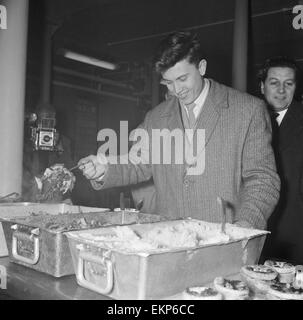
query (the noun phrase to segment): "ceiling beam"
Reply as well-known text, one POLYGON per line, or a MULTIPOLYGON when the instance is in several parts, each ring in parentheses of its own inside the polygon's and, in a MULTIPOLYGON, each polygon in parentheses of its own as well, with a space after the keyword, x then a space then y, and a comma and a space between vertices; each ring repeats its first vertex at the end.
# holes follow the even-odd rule
MULTIPOLYGON (((109 46, 118 45, 133 42, 152 38, 165 36, 169 34, 173 31, 169 31, 167 32, 159 33, 150 35, 133 38, 119 41, 109 42, 106 44, 109 46)), ((183 29, 188 30, 200 29, 229 23, 233 23, 235 19, 228 19, 224 20, 218 21, 215 22, 198 25, 186 28, 183 29)), ((254 18, 282 13, 289 12, 287 11, 292 11, 292 8, 283 8, 278 10, 270 11, 251 15, 253 19, 254 18)))
POLYGON ((60 67, 54 66, 53 69, 56 72, 65 74, 82 78, 84 79, 96 81, 100 83, 122 88, 131 90, 130 86, 124 83, 119 82, 112 80, 107 79, 96 76, 89 75, 84 73, 75 71, 60 67))
POLYGON ((71 84, 63 81, 55 81, 57 80, 51 82, 55 85, 68 88, 78 90, 87 92, 95 94, 102 96, 112 97, 113 98, 117 98, 130 101, 138 103, 139 99, 137 98, 132 97, 107 91, 94 89, 83 86, 71 84))

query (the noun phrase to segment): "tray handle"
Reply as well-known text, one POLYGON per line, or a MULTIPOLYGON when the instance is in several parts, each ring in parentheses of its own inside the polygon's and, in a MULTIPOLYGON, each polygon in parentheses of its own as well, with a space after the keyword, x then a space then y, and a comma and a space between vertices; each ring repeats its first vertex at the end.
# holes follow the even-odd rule
POLYGON ((113 285, 113 267, 112 262, 108 259, 104 257, 101 257, 95 256, 90 253, 83 251, 80 250, 79 254, 77 272, 76 276, 77 276, 78 283, 82 286, 86 288, 94 291, 101 294, 107 294, 112 291, 113 285), (106 273, 107 283, 105 287, 104 288, 100 287, 97 285, 86 280, 84 276, 84 261, 91 262, 101 265, 105 267, 107 272, 106 273))
MULTIPOLYGON (((26 236, 27 237, 32 241, 34 242, 34 253, 33 258, 28 258, 21 255, 19 255, 17 248, 17 234, 21 232, 17 231, 14 231, 12 237, 12 256, 17 260, 28 264, 33 265, 37 263, 39 259, 39 238, 34 235, 38 235, 37 229, 33 229, 31 235, 22 234, 22 236, 26 236)), ((17 229, 14 225, 11 229, 17 229)))

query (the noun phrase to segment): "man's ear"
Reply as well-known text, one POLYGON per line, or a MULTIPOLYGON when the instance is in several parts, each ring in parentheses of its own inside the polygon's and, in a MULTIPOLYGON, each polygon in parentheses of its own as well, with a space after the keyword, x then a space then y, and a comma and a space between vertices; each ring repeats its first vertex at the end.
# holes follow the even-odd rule
POLYGON ((261 92, 264 96, 264 84, 265 83, 261 82, 260 87, 261 92))
POLYGON ((201 76, 204 76, 206 72, 207 65, 207 61, 204 59, 202 59, 199 63, 199 72, 201 76))

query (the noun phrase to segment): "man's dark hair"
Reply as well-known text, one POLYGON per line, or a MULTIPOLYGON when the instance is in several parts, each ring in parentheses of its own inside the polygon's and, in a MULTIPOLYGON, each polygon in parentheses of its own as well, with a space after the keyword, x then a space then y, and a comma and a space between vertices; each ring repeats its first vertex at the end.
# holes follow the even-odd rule
POLYGON ((294 60, 292 58, 285 56, 278 56, 267 59, 259 71, 258 76, 258 78, 260 82, 264 82, 266 80, 268 73, 269 69, 273 67, 287 67, 293 69, 295 73, 295 78, 296 82, 298 82, 301 70, 294 60))
POLYGON ((164 72, 168 69, 172 67, 178 62, 184 59, 188 59, 189 62, 195 64, 197 67, 202 58, 201 46, 199 41, 197 35, 187 31, 178 31, 169 35, 161 41, 157 50, 154 57, 154 64, 156 71, 160 74, 164 72))
POLYGON ((274 57, 268 58, 260 69, 258 73, 258 80, 260 84, 265 82, 266 78, 267 78, 269 69, 275 67, 287 67, 293 69, 295 74, 296 88, 295 95, 295 99, 300 100, 300 96, 302 89, 300 88, 301 86, 301 82, 302 72, 300 68, 295 61, 295 60, 289 57, 285 56, 278 56, 274 57))

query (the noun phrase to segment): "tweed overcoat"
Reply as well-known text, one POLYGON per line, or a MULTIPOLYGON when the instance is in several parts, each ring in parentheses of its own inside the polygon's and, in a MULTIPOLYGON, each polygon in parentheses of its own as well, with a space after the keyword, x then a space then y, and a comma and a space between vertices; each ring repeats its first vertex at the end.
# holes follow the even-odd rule
MULTIPOLYGON (((271 214, 279 198, 280 182, 277 172, 271 142, 271 127, 270 118, 263 101, 250 95, 240 92, 211 80, 210 87, 205 103, 197 120, 196 129, 204 129, 205 135, 204 151, 205 159, 204 173, 197 175, 186 175, 186 164, 139 164, 109 165, 105 174, 102 185, 92 182, 95 189, 107 188, 122 185, 135 184, 153 177, 154 182, 157 192, 157 212, 171 218, 181 218, 190 217, 213 222, 222 222, 222 212, 216 198, 220 196, 229 202, 228 221, 235 221, 245 220, 255 227, 265 229, 267 220, 271 214)), ((146 115, 143 125, 151 137, 153 129, 184 130, 179 103, 177 97, 173 97, 154 108, 146 115)))

